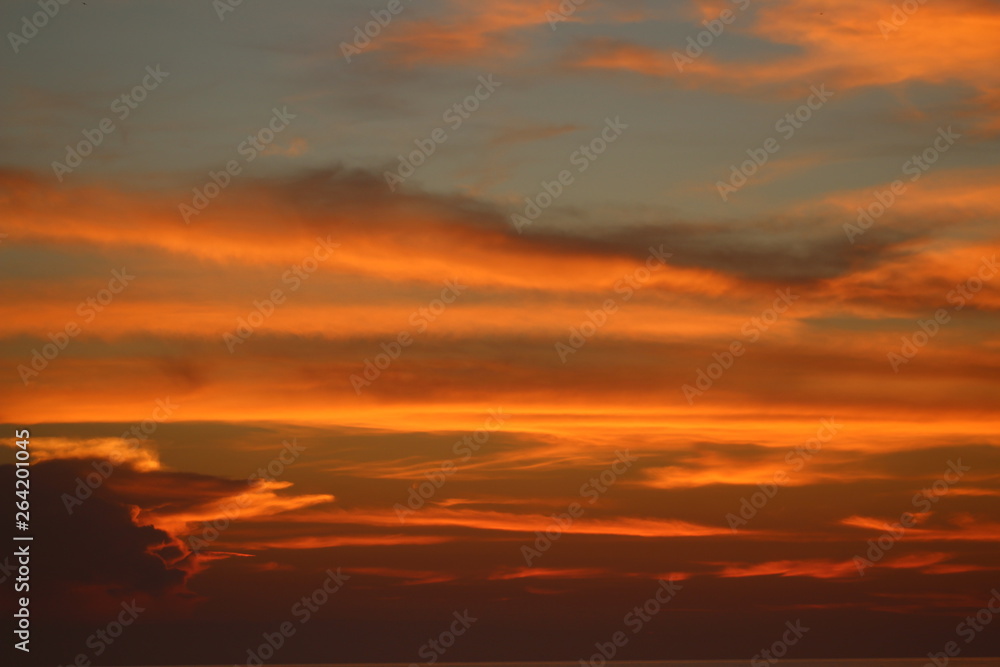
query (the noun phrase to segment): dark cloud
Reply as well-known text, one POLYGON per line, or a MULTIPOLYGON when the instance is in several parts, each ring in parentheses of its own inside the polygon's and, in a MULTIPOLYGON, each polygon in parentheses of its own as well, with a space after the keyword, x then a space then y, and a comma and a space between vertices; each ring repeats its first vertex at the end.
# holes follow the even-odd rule
MULTIPOLYGON (((130 507, 136 500, 119 495, 108 485, 101 486, 80 504, 75 501, 76 490, 88 475, 95 481, 100 478, 93 465, 104 466, 108 462, 80 459, 45 460, 32 466, 31 491, 32 563, 42 575, 34 579, 44 596, 51 596, 51 602, 71 596, 73 591, 96 586, 118 595, 146 594, 159 595, 182 586, 186 576, 183 563, 168 564, 162 556, 178 554, 169 551, 154 552, 172 544, 172 536, 152 526, 135 524, 130 507), (73 498, 71 515, 67 510, 66 498, 73 498)), ((4 479, 12 480, 14 467, 7 465, 0 468, 4 479)), ((122 476, 133 473, 123 465, 112 474, 122 476)))

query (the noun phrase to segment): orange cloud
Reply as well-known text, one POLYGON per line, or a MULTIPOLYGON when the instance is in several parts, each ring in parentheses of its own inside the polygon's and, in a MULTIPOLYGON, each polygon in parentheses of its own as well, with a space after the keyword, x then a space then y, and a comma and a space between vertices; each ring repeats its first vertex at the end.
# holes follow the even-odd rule
MULTIPOLYGON (((408 66, 420 64, 446 64, 467 63, 471 60, 485 58, 492 62, 516 58, 528 53, 531 32, 544 29, 544 37, 550 37, 553 16, 559 9, 559 3, 548 4, 521 0, 495 0, 491 2, 476 2, 472 0, 452 0, 443 17, 438 17, 434 20, 411 20, 407 18, 386 27, 364 51, 386 51, 393 63, 408 66)), ((567 22, 577 23, 602 21, 613 22, 636 20, 642 15, 633 9, 585 4, 566 17, 567 22)), ((563 21, 556 21, 554 25, 558 26, 563 21)))
POLYGON ((298 550, 303 549, 323 549, 338 547, 384 546, 382 547, 438 544, 452 541, 453 538, 438 536, 400 535, 372 535, 368 536, 301 536, 286 538, 256 539, 245 539, 237 541, 240 547, 249 550, 286 549, 298 550))
MULTIPOLYGON (((530 533, 550 529, 554 524, 552 517, 540 514, 514 514, 487 510, 453 509, 437 507, 426 507, 420 511, 406 517, 406 525, 411 527, 440 526, 461 527, 508 532, 530 533)), ((730 528, 723 526, 706 526, 678 520, 649 519, 632 517, 621 517, 614 519, 593 519, 584 517, 562 527, 562 533, 581 535, 611 535, 645 537, 731 536, 730 528)), ((299 513, 295 520, 334 524, 353 524, 384 527, 399 527, 400 521, 394 510, 376 511, 368 509, 357 509, 348 511, 299 513)), ((746 535, 756 534, 760 531, 743 531, 746 535)))
MULTIPOLYGON (((756 61, 743 55, 739 60, 721 60, 711 47, 678 70, 673 54, 684 54, 686 44, 678 43, 674 49, 663 51, 620 41, 600 40, 581 44, 573 57, 573 66, 585 69, 623 70, 656 77, 667 77, 686 87, 705 87, 744 94, 779 93, 795 97, 810 83, 828 85, 835 93, 871 86, 891 86, 919 82, 962 85, 973 92, 967 112, 983 132, 995 133, 999 128, 995 111, 1000 103, 1000 75, 992 65, 1000 56, 1000 44, 993 38, 1000 26, 994 3, 979 0, 924 4, 903 22, 893 20, 893 6, 856 0, 839 3, 833 12, 825 0, 783 0, 763 4, 744 14, 740 13, 726 29, 789 48, 790 54, 756 61)), ((691 34, 705 29, 698 24, 691 34)))
POLYGON ((528 578, 563 579, 589 579, 608 575, 609 571, 598 568, 555 568, 521 567, 516 569, 492 573, 488 578, 492 580, 508 580, 528 578))
MULTIPOLYGON (((415 280, 439 284, 447 278, 457 278, 464 284, 530 289, 544 283, 549 289, 573 291, 608 290, 643 264, 650 252, 644 248, 638 256, 607 251, 598 243, 567 248, 557 239, 519 235, 497 212, 420 194, 391 194, 382 182, 367 174, 349 175, 343 172, 316 176, 273 188, 261 185, 234 185, 186 225, 179 212, 179 205, 192 199, 189 193, 129 195, 96 185, 60 191, 35 178, 14 174, 0 174, 0 196, 7 198, 11 214, 10 235, 12 241, 54 243, 84 242, 98 246, 141 246, 227 264, 296 266, 314 256, 323 256, 322 270, 376 277, 392 281, 415 280), (106 216, 109 207, 123 212, 121 216, 106 216), (341 192, 335 206, 329 198, 334 190, 341 192), (141 228, 126 222, 142 218, 141 228), (274 220, 295 221, 276 227, 274 220), (364 226, 356 223, 359 216, 369 221, 364 226), (322 244, 340 244, 331 250, 322 244)), ((647 285, 654 289, 713 295, 744 289, 739 281, 712 270, 677 266, 668 261, 654 272, 647 285)))
POLYGON ((724 578, 767 576, 778 575, 784 577, 802 576, 822 579, 839 578, 844 578, 857 575, 857 570, 852 562, 838 562, 819 559, 814 560, 796 561, 790 560, 772 561, 750 565, 725 565, 717 576, 724 578))
POLYGON ((196 532, 203 523, 224 521, 226 526, 235 521, 273 516, 323 503, 334 502, 334 496, 327 494, 311 494, 296 496, 278 495, 275 491, 290 487, 292 483, 284 482, 261 481, 247 486, 245 492, 214 500, 207 504, 187 508, 181 511, 150 509, 140 511, 137 517, 138 521, 151 524, 176 536, 182 537, 196 532))
POLYGON ((125 464, 143 472, 162 469, 154 441, 137 442, 133 439, 111 438, 70 438, 42 437, 32 439, 33 455, 40 461, 55 459, 76 458, 85 459, 89 458, 113 462, 116 466, 125 464))
POLYGON ((380 567, 351 567, 350 572, 385 578, 405 580, 402 585, 420 585, 449 582, 458 579, 457 575, 448 573, 428 570, 414 570, 380 567))

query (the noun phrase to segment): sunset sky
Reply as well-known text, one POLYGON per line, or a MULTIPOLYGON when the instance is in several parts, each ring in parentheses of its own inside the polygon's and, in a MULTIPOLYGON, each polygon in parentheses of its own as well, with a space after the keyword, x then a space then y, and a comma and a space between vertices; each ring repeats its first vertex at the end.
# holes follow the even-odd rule
POLYGON ((956 626, 987 605, 1000 585, 1000 328, 1000 1, 731 0, 720 2, 616 0, 70 1, 13 1, 1 5, 0 250, 4 479, 13 480, 14 430, 29 428, 32 454, 32 651, 22 664, 69 665, 82 654, 94 664, 241 664, 286 621, 296 629, 266 663, 587 660, 619 630, 628 635, 617 659, 753 659, 797 622, 809 628, 788 657, 924 657, 957 640, 963 657, 1000 655, 1000 621, 965 640, 956 626), (113 644, 87 641, 133 601, 144 610, 113 644), (339 571, 343 584, 304 623, 294 607, 339 571), (635 631, 625 619, 671 580, 677 593, 635 631), (477 619, 440 654, 426 647, 466 613, 477 619))

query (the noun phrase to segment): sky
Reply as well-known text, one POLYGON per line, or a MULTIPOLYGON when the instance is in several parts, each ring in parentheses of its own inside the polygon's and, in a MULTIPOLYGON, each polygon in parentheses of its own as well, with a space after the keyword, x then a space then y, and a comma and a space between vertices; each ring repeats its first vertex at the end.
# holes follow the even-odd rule
MULTIPOLYGON (((14 1, 0 5, 0 114, 0 337, 4 479, 14 486, 17 451, 30 451, 31 653, 9 649, 18 665, 136 665, 583 660, 738 659, 761 665, 783 658, 997 656, 1000 515, 998 215, 1000 4, 993 0, 913 1, 392 0, 14 1)), ((14 590, 11 541, 0 576, 14 590)), ((5 594, 5 616, 21 605, 5 594)))

